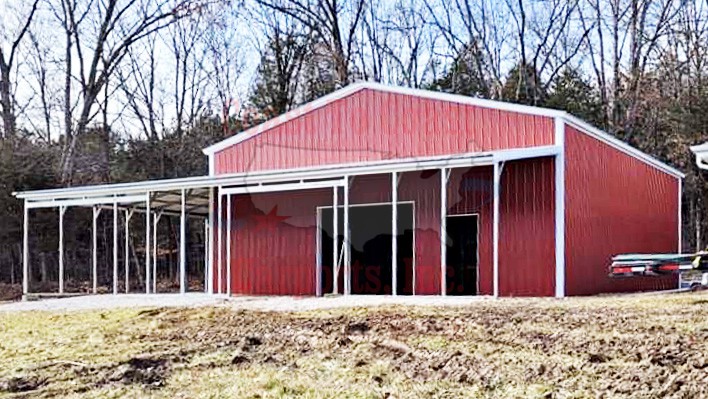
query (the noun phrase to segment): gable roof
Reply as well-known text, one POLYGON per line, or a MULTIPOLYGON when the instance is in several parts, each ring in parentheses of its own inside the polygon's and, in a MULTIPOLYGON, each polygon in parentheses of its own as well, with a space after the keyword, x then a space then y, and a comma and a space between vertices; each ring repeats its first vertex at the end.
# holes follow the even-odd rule
POLYGON ((338 100, 367 89, 381 92, 406 95, 435 100, 530 115, 557 118, 578 128, 583 132, 629 155, 639 159, 667 173, 680 178, 686 177, 681 171, 641 151, 580 119, 561 110, 552 109, 478 98, 455 94, 388 85, 372 82, 358 82, 345 87, 313 101, 296 108, 270 120, 227 138, 204 149, 203 153, 211 158, 215 153, 247 140, 317 109, 321 108, 338 100))

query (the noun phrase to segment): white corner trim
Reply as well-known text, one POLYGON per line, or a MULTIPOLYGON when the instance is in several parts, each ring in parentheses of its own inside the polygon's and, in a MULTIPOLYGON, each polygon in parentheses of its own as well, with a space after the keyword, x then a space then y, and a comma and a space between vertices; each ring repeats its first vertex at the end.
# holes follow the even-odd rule
POLYGON ((555 145, 561 148, 559 152, 555 157, 555 258, 555 298, 565 298, 565 194, 565 121, 561 116, 555 119, 555 145))
POLYGON ((678 238, 677 249, 679 254, 682 253, 682 198, 683 182, 681 178, 677 178, 678 188, 678 238))
POLYGON ((622 141, 578 118, 566 113, 565 112, 563 117, 565 122, 582 132, 592 137, 597 139, 606 144, 648 164, 664 172, 679 178, 684 178, 685 174, 679 170, 661 161, 622 141))

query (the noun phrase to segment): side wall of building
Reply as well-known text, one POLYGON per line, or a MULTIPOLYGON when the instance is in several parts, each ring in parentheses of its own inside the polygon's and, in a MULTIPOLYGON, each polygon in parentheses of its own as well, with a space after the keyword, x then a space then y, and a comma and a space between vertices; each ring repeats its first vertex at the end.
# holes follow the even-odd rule
POLYGON ((667 289, 676 288, 676 277, 650 278, 612 279, 608 277, 608 266, 613 255, 624 253, 674 253, 678 246, 678 207, 679 183, 677 178, 584 133, 572 126, 565 126, 565 187, 566 239, 565 243, 566 295, 590 295, 599 293, 667 289))

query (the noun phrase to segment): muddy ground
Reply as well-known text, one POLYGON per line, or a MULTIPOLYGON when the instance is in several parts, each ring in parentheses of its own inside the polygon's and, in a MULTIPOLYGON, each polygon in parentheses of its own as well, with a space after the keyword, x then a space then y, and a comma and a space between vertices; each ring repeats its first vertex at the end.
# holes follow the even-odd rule
POLYGON ((0 315, 0 397, 240 397, 259 398, 282 397, 351 397, 612 398, 708 398, 708 293, 659 296, 588 298, 565 300, 490 300, 460 308, 409 308, 345 309, 300 313, 264 313, 216 307, 192 309, 152 309, 56 314, 38 312, 0 315))

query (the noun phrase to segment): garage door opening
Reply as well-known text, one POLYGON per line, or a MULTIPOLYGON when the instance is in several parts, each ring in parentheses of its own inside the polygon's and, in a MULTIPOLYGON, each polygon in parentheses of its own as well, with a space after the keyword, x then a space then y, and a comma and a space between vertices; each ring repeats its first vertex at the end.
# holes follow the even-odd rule
MULTIPOLYGON (((351 294, 384 295, 392 295, 392 204, 358 204, 350 206, 351 256, 351 294)), ((402 295, 413 295, 414 268, 413 264, 414 220, 413 203, 398 203, 397 250, 397 294, 402 295)), ((329 293, 333 291, 333 214, 332 207, 319 208, 320 258, 322 262, 322 292, 329 293)), ((338 244, 340 269, 338 283, 338 292, 343 292, 344 261, 342 256, 344 223, 342 206, 338 210, 338 244)))
POLYGON ((447 217, 447 237, 448 235, 446 262, 447 266, 446 279, 446 291, 448 295, 478 295, 478 215, 472 214, 470 215, 452 215, 447 217))

